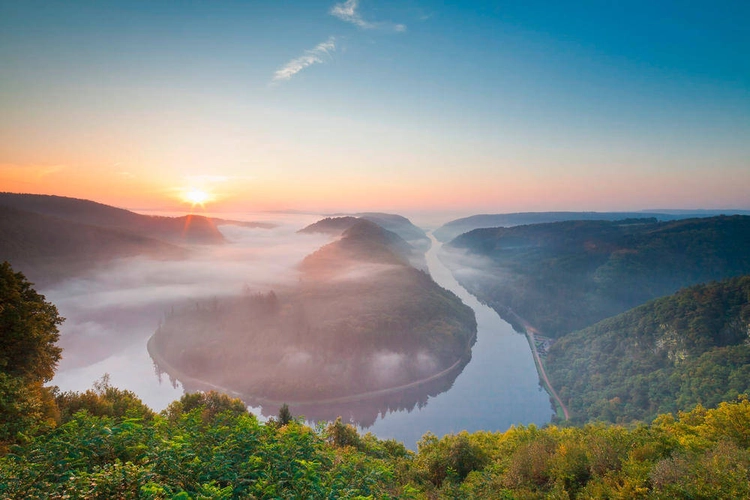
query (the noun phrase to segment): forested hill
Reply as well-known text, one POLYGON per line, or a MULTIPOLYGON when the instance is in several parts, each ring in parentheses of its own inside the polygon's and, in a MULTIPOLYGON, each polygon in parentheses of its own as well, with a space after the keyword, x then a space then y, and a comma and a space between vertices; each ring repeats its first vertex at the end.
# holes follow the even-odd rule
POLYGON ((718 282, 693 286, 670 296, 658 299, 588 328, 565 336, 551 347, 546 364, 551 381, 577 421, 601 419, 612 421, 649 420, 659 413, 673 412, 699 404, 711 407, 750 392, 750 275, 718 282))
POLYGON ((725 215, 750 215, 749 210, 650 210, 641 212, 529 212, 498 214, 485 214, 475 215, 450 221, 434 231, 435 238, 443 242, 447 242, 464 233, 481 228, 508 227, 522 225, 579 220, 604 220, 613 221, 626 219, 653 218, 660 221, 664 221, 725 215))
POLYGON ((461 283, 505 317, 511 319, 510 309, 543 332, 555 336, 580 329, 658 297, 670 294, 685 286, 750 273, 750 216, 721 216, 658 223, 652 219, 632 219, 621 221, 574 221, 503 228, 478 229, 460 236, 447 245, 443 256, 461 283), (467 273, 459 269, 471 265, 475 272, 467 273))
MULTIPOLYGON (((339 238, 306 257, 300 265, 298 283, 265 293, 247 293, 184 309, 169 315, 149 343, 149 350, 159 366, 182 381, 191 379, 233 389, 250 400, 288 401, 293 409, 355 396, 361 399, 398 392, 407 386, 415 387, 429 381, 452 381, 469 358, 476 331, 476 322, 472 311, 452 293, 439 287, 428 274, 409 265, 410 246, 399 236, 367 220, 358 220, 339 238)), ((363 419, 372 424, 380 409, 374 408, 363 419)), ((406 404, 411 396, 405 396, 400 404, 406 404)))
MULTIPOLYGON (((351 224, 342 234, 341 239, 323 247, 305 258, 301 265, 303 270, 313 272, 316 267, 324 267, 326 271, 337 271, 349 261, 378 263, 383 264, 407 265, 414 251, 402 238, 372 222, 360 219, 354 219, 351 224)), ((333 225, 340 219, 327 219, 323 222, 330 221, 333 225)), ((349 223, 348 217, 344 220, 349 223)))
POLYGON ((151 238, 90 225, 77 223, 43 215, 0 206, 0 262, 7 261, 11 262, 37 284, 47 284, 68 277, 90 271, 98 264, 103 264, 115 258, 139 255, 146 255, 156 258, 182 258, 186 256, 186 251, 176 246, 151 238))
POLYGON ((30 194, 0 193, 0 205, 76 223, 106 228, 177 244, 186 243, 215 244, 224 242, 224 238, 215 226, 222 224, 236 224, 253 227, 272 227, 272 225, 263 223, 230 221, 210 218, 198 215, 188 215, 180 217, 149 216, 87 200, 56 196, 30 194))
POLYGON ((306 227, 300 230, 301 233, 325 233, 335 235, 339 235, 360 220, 366 220, 374 223, 381 227, 398 235, 417 249, 421 251, 425 251, 430 248, 431 243, 425 232, 421 229, 413 224, 410 220, 400 215, 374 212, 368 212, 366 213, 359 213, 352 216, 346 216, 328 217, 306 227))
POLYGON ((298 233, 305 233, 309 234, 314 233, 320 233, 329 234, 335 236, 341 235, 345 231, 355 224, 361 219, 351 216, 343 216, 341 217, 328 217, 309 225, 304 228, 299 230, 298 233))
MULTIPOLYGON (((323 219, 300 230, 299 233, 323 233, 332 235, 341 236, 340 244, 326 246, 319 251, 306 258, 303 265, 309 265, 311 259, 318 259, 327 258, 334 259, 339 258, 338 253, 345 250, 349 255, 343 257, 354 258, 364 261, 381 261, 394 264, 394 260, 405 264, 409 264, 418 269, 426 271, 427 267, 422 251, 429 247, 429 243, 425 246, 423 240, 417 239, 418 249, 413 246, 414 240, 407 241, 398 232, 387 229, 370 219, 346 216, 323 219)), ((336 266, 326 265, 326 269, 335 269, 336 266)), ((407 218, 401 218, 411 225, 407 218)))
POLYGON ((424 230, 416 226, 407 218, 399 215, 375 212, 367 212, 355 214, 358 217, 375 223, 387 230, 396 233, 413 246, 419 250, 425 251, 430 248, 431 243, 424 230))

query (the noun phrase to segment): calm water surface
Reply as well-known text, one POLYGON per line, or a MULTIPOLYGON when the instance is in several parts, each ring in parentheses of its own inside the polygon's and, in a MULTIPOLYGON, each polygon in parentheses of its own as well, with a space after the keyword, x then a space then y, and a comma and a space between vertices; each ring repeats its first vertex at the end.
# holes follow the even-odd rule
POLYGON ((536 370, 530 349, 525 337, 515 331, 490 308, 482 304, 455 281, 449 269, 437 258, 441 244, 431 237, 433 244, 426 256, 431 275, 439 285, 455 293, 463 302, 474 310, 478 325, 477 341, 473 347, 471 360, 448 391, 429 399, 425 407, 409 412, 398 412, 390 413, 381 418, 368 430, 383 438, 396 438, 411 446, 428 430, 439 436, 464 430, 505 430, 515 424, 535 424, 542 425, 550 421, 553 413, 548 394, 540 387, 536 370))

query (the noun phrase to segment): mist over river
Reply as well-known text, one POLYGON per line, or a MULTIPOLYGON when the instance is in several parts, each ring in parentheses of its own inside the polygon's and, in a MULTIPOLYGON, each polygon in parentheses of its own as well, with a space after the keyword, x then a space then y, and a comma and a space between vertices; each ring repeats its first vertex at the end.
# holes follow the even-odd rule
MULTIPOLYGON (((321 217, 317 216, 296 215, 273 218, 278 227, 269 229, 220 226, 229 243, 218 248, 200 248, 195 257, 185 261, 156 262, 145 259, 124 260, 86 277, 61 283, 42 291, 67 319, 60 329, 64 357, 52 382, 63 390, 85 391, 106 372, 112 385, 135 392, 146 404, 158 411, 183 394, 182 384, 164 374, 159 376, 145 345, 171 307, 187 307, 192 301, 238 294, 245 285, 262 291, 295 279, 294 267, 306 255, 330 240, 321 235, 300 235, 295 231, 321 217)), ((367 399, 336 404, 332 410, 381 438, 394 438, 413 448, 420 437, 429 431, 439 435, 466 430, 505 430, 512 425, 533 423, 543 426, 553 414, 548 395, 541 387, 527 339, 459 285, 438 257, 441 245, 431 236, 432 246, 425 256, 430 273, 439 285, 453 292, 475 312, 478 325, 477 339, 468 362, 443 380, 405 391, 400 400, 398 394, 391 394, 388 399, 367 399)), ((275 415, 277 408, 261 407, 244 397, 256 414, 275 415)), ((314 415, 315 411, 292 407, 293 414, 314 415)))

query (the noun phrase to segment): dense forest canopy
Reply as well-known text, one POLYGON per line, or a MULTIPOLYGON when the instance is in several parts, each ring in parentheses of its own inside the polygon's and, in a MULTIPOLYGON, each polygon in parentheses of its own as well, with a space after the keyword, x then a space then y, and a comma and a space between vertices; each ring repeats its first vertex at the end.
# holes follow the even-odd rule
POLYGON ((461 433, 439 437, 426 433, 413 453, 397 442, 359 434, 356 429, 340 420, 310 428, 286 413, 265 424, 247 412, 242 402, 217 393, 187 394, 156 415, 129 393, 104 385, 82 394, 70 393, 57 399, 61 416, 57 428, 26 439, 9 454, 0 457, 0 497, 14 499, 71 498, 314 498, 409 498, 413 499, 562 498, 747 498, 750 494, 750 401, 743 399, 708 410, 700 406, 679 416, 661 415, 651 424, 629 428, 601 424, 578 427, 515 427, 503 432, 461 433))
POLYGON ((459 236, 448 245, 443 256, 462 284, 479 298, 493 307, 505 318, 513 322, 512 313, 517 314, 548 335, 558 336, 587 326, 658 297, 670 294, 685 286, 750 273, 750 216, 722 216, 657 223, 651 219, 631 219, 620 221, 574 221, 490 229, 478 229, 459 236), (478 272, 466 273, 466 266, 478 272))
POLYGON ((551 347, 547 360, 547 369, 553 384, 576 420, 604 419, 612 421, 649 420, 659 413, 673 412, 699 404, 713 406, 750 392, 750 275, 718 282, 694 286, 667 297, 661 298, 577 332, 565 336, 551 347))

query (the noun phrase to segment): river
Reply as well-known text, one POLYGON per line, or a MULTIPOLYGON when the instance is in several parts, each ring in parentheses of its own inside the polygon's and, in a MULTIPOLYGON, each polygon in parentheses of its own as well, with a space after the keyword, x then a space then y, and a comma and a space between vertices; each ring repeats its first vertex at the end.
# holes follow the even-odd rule
MULTIPOLYGON (((178 264, 161 263, 155 269, 142 264, 116 267, 91 279, 76 280, 44 292, 68 319, 62 328, 61 344, 64 348, 64 359, 52 383, 64 390, 86 390, 105 373, 109 374, 112 385, 135 392, 150 407, 160 410, 183 394, 181 383, 157 374, 145 345, 167 309, 202 294, 208 296, 237 291, 225 281, 215 281, 222 271, 214 267, 209 277, 216 282, 212 287, 205 284, 206 275, 196 266, 190 275, 178 274, 178 264)), ((430 273, 439 285, 453 292, 476 313, 478 327, 477 340, 472 349, 471 359, 459 374, 446 379, 442 386, 426 388, 422 394, 404 394, 405 404, 393 404, 393 397, 387 405, 368 409, 373 415, 364 420, 352 417, 367 401, 351 405, 351 415, 347 406, 335 408, 347 419, 364 424, 362 429, 383 438, 395 438, 413 449, 421 436, 429 431, 439 436, 464 430, 505 430, 512 425, 533 423, 539 425, 548 423, 553 413, 548 394, 540 386, 531 351, 524 335, 517 333, 491 309, 461 287, 438 257, 442 245, 432 237, 432 246, 425 256, 430 273)), ((242 262, 250 260, 275 237, 287 241, 300 237, 292 230, 282 230, 270 235, 267 230, 255 230, 246 234, 260 235, 244 246, 242 251, 222 249, 225 262, 235 252, 242 255, 242 262)), ((274 255, 281 253, 288 263, 297 262, 309 251, 320 246, 322 240, 309 238, 302 244, 275 246, 274 255)), ((234 266, 225 271, 226 278, 252 274, 251 270, 234 266)), ((215 259, 216 255, 206 254, 204 262, 215 259)), ((264 408, 250 408, 259 415, 264 408)), ((273 414, 277 410, 266 408, 266 414, 273 414)))
POLYGON ((450 271, 438 258, 441 245, 431 234, 432 246, 426 256, 428 267, 433 279, 441 286, 455 293, 463 302, 474 310, 478 324, 477 340, 472 349, 472 358, 457 378, 449 390, 429 399, 424 407, 408 412, 393 412, 379 418, 368 430, 382 438, 394 438, 409 445, 416 442, 425 432, 430 431, 439 436, 464 430, 470 431, 483 430, 504 431, 512 425, 532 423, 542 425, 549 422, 553 413, 547 392, 540 387, 538 375, 529 345, 524 335, 518 333, 493 310, 480 302, 457 282, 450 271))

